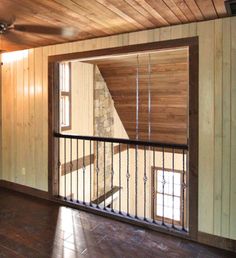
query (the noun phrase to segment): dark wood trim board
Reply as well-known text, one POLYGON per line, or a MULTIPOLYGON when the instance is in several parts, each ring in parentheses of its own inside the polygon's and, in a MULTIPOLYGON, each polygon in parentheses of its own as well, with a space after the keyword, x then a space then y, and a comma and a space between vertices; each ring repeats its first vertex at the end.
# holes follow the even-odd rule
POLYGON ((50 197, 49 192, 41 190, 40 190, 27 186, 15 183, 4 180, 0 180, 0 187, 4 188, 18 192, 32 196, 43 199, 50 200, 50 197))
POLYGON ((57 164, 57 160, 59 149, 58 139, 54 139, 54 132, 59 133, 59 116, 58 95, 59 88, 58 85, 59 71, 58 66, 61 61, 69 61, 79 59, 94 58, 104 56, 112 56, 124 54, 135 53, 164 49, 182 47, 189 47, 189 143, 188 141, 189 149, 189 177, 187 181, 189 185, 189 238, 195 240, 197 239, 198 224, 198 68, 199 70, 198 56, 199 46, 198 37, 194 37, 190 38, 187 38, 163 41, 141 44, 119 47, 95 50, 82 52, 59 55, 49 57, 48 61, 49 63, 48 67, 49 84, 48 83, 49 91, 49 112, 48 116, 49 122, 48 132, 49 152, 49 190, 51 196, 58 196, 58 187, 59 165, 57 164))
MULTIPOLYGON (((236 253, 236 245, 236 240, 231 239, 206 233, 202 232, 198 232, 198 237, 197 242, 207 245, 230 251, 232 251, 236 253)), ((235 253, 235 258, 236 256, 236 254, 235 253)))

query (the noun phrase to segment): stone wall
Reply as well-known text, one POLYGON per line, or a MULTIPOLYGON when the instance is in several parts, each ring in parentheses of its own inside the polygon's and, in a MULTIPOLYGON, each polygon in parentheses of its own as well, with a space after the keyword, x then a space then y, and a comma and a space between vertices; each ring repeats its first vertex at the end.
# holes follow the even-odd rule
MULTIPOLYGON (((97 66, 95 66, 94 73, 94 136, 105 137, 114 137, 114 103, 109 91, 107 85, 102 76, 97 66)), ((93 200, 97 198, 97 181, 98 183, 98 197, 109 191, 111 188, 111 157, 112 151, 110 142, 105 144, 105 156, 104 153, 104 143, 100 142, 98 145, 94 145, 95 162, 94 181, 94 196, 93 200), (105 192, 104 190, 104 177, 105 178, 105 192), (97 163, 99 169, 97 175, 97 163), (98 148, 98 154, 96 153, 98 148), (105 159, 105 165, 104 162, 104 157, 105 159)))

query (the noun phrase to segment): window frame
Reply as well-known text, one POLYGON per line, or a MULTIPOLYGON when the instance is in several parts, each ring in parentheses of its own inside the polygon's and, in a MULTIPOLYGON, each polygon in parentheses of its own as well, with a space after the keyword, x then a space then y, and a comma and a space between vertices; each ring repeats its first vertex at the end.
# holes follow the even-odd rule
MULTIPOLYGON (((153 198, 151 208, 152 219, 159 221, 162 221, 162 216, 158 216, 157 213, 157 203, 156 203, 158 191, 157 190, 157 184, 156 186, 157 178, 158 170, 159 170, 163 171, 163 168, 161 167, 152 166, 152 186, 151 184, 152 198, 153 198), (153 217, 154 214, 154 218, 153 217)), ((181 226, 182 224, 182 214, 181 209, 183 201, 183 197, 182 195, 183 189, 182 182, 180 185, 180 196, 175 196, 180 198, 180 220, 175 220, 171 218, 165 217, 164 218, 164 222, 169 223, 167 224, 172 224, 173 221, 175 226, 181 226)), ((183 172, 182 170, 165 168, 164 167, 164 172, 170 172, 179 173, 180 175, 180 181, 181 183, 183 179, 183 172)), ((186 196, 187 194, 186 192, 184 199, 184 223, 185 225, 188 224, 186 220, 186 214, 188 210, 187 200, 186 196)), ((163 193, 164 195, 173 197, 172 196, 172 195, 167 194, 163 193)), ((158 193, 161 195, 162 195, 162 193, 158 193)))
MULTIPOLYGON (((71 78, 71 62, 68 62, 69 72, 69 85, 68 83, 69 88, 68 91, 63 90, 59 87, 60 88, 59 92, 60 96, 60 105, 59 110, 61 107, 61 97, 68 97, 69 99, 69 124, 64 126, 63 126, 60 118, 60 130, 63 131, 67 131, 72 129, 72 95, 71 78)), ((61 85, 61 77, 59 80, 59 85, 61 85)), ((63 63, 59 64, 62 65, 62 64, 63 63)))

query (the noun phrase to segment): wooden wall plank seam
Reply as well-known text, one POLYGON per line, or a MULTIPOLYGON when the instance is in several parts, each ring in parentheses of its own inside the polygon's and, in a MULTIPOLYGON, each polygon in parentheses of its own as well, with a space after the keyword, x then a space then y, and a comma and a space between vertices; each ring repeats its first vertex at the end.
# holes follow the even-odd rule
POLYGON ((236 157, 236 103, 236 69, 236 19, 231 19, 231 163, 230 184, 231 184, 230 191, 231 189, 230 196, 230 238, 236 238, 236 157))
MULTIPOLYGON (((28 54, 27 57, 23 59, 23 140, 26 144, 24 146, 24 150, 23 155, 29 157, 29 147, 28 149, 29 143, 29 136, 28 138, 29 132, 29 111, 30 113, 29 106, 29 82, 28 84, 29 78, 29 73, 28 66, 29 68, 28 58, 28 54)), ((23 161, 22 167, 23 171, 24 181, 26 185, 29 183, 27 179, 30 177, 26 177, 26 172, 29 173, 30 173, 30 159, 27 159, 25 162, 23 161)), ((23 159, 24 160, 24 156, 23 159)))
POLYGON ((214 214, 213 210, 214 198, 213 194, 214 168, 214 26, 215 26, 214 22, 207 22, 197 24, 197 29, 199 37, 199 50, 200 54, 199 59, 199 118, 200 116, 199 125, 199 172, 200 170, 199 177, 199 230, 212 234, 213 232, 213 224, 214 214))
POLYGON ((231 132, 230 134, 231 128, 231 89, 231 31, 230 33, 231 24, 230 19, 224 19, 223 22, 223 68, 222 72, 223 76, 223 90, 222 94, 223 100, 222 110, 223 116, 223 140, 222 144, 223 150, 222 164, 223 162, 222 173, 222 199, 221 222, 221 234, 225 237, 229 237, 230 225, 229 223, 230 219, 230 176, 231 158, 230 154, 231 136, 231 132))
POLYGON ((30 49, 28 52, 28 60, 29 68, 28 66, 29 71, 29 75, 28 79, 29 87, 29 136, 28 134, 29 142, 28 148, 29 150, 29 157, 28 157, 30 161, 29 172, 27 175, 27 179, 28 185, 36 188, 36 173, 35 158, 36 154, 35 149, 35 139, 34 135, 35 131, 35 97, 34 99, 35 93, 35 78, 34 74, 35 66, 35 58, 34 49, 30 49))
POLYGON ((214 106, 214 143, 215 141, 214 150, 214 167, 215 165, 214 172, 214 223, 213 227, 214 227, 213 233, 216 235, 221 235, 221 212, 220 212, 222 205, 222 145, 222 87, 222 66, 223 58, 222 53, 223 55, 222 47, 223 39, 222 20, 215 20, 215 29, 214 33, 215 37, 215 51, 214 55, 215 61, 215 73, 214 106))
POLYGON ((3 119, 2 112, 2 57, 0 54, 0 181, 2 178, 2 123, 3 119))

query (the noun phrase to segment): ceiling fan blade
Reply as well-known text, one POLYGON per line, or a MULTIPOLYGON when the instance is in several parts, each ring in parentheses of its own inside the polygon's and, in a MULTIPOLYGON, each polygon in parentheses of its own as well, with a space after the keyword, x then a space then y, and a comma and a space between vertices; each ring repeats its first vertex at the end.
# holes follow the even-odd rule
POLYGON ((2 22, 8 25, 9 26, 13 24, 15 20, 15 17, 14 16, 10 16, 10 19, 9 16, 5 17, 7 16, 3 16, 1 13, 0 18, 0 22, 2 22))
POLYGON ((14 43, 18 44, 25 45, 25 41, 21 39, 23 38, 21 37, 15 33, 13 32, 15 31, 6 31, 8 32, 4 33, 4 37, 6 41, 7 40, 14 43))
POLYGON ((76 35, 76 31, 74 28, 68 27, 69 28, 63 27, 64 28, 48 26, 34 25, 22 24, 18 24, 20 25, 14 25, 14 30, 26 32, 35 33, 45 34, 54 35, 58 35, 66 37, 72 37, 76 35))

